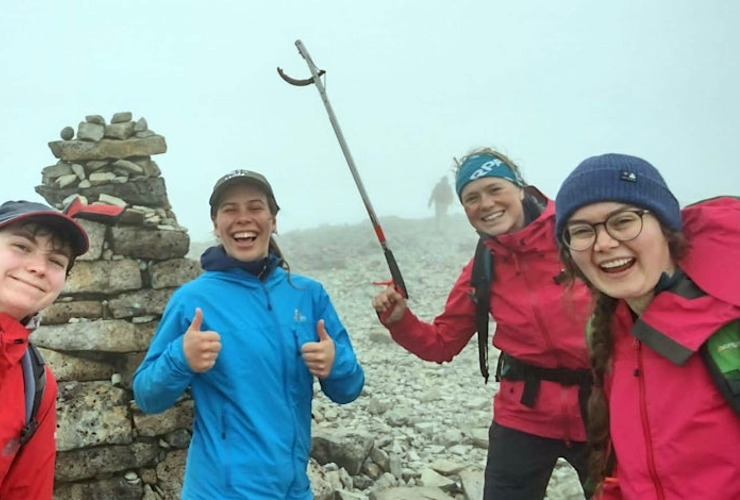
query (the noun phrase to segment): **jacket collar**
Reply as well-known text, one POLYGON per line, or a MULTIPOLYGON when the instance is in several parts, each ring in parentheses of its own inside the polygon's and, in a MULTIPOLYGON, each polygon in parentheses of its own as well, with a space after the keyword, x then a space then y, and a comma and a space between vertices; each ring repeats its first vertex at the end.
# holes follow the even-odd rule
POLYGON ((541 212, 523 228, 515 232, 486 238, 487 246, 496 254, 539 252, 552 249, 555 244, 554 235, 554 219, 555 211, 553 202, 533 186, 527 186, 525 190, 526 196, 535 201, 540 208, 541 212))

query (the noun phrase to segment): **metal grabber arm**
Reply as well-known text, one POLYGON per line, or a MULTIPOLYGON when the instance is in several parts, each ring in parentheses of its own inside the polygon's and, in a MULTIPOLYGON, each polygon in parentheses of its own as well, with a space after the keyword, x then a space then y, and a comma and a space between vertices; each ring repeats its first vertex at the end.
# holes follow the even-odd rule
POLYGON ((307 79, 294 79, 285 74, 281 68, 277 68, 280 77, 288 83, 297 86, 306 86, 314 84, 318 90, 328 114, 331 123, 354 180, 383 251, 390 271, 392 281, 390 282, 404 297, 408 299, 408 292, 400 270, 389 246, 358 172, 355 164, 338 122, 328 99, 324 85, 320 77, 325 74, 325 70, 319 70, 312 60, 301 40, 297 40, 295 44, 308 66, 312 76, 307 79))

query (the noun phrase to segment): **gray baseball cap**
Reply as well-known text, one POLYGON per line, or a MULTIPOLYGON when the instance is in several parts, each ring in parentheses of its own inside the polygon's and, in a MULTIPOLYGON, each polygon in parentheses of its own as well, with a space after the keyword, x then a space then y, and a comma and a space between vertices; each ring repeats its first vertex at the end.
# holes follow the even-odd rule
POLYGON ((209 202, 211 209, 211 215, 215 215, 222 197, 226 190, 235 185, 244 184, 255 186, 267 195, 271 210, 275 215, 279 211, 279 207, 275 199, 272 187, 264 176, 257 172, 241 169, 237 169, 225 175, 218 180, 214 186, 209 202))

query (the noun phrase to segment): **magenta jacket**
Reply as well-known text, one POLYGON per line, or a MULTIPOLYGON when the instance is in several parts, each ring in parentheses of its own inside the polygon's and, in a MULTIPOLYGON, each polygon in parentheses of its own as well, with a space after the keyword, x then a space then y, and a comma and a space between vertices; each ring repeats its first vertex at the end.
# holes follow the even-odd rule
POLYGON ((619 304, 614 324, 616 340, 615 351, 606 383, 610 412, 610 432, 617 459, 616 475, 622 497, 628 499, 699 499, 740 498, 740 421, 722 396, 711 378, 698 349, 718 328, 740 317, 740 201, 730 198, 721 198, 688 207, 683 210, 684 233, 689 240, 689 253, 678 264, 689 278, 658 294, 640 317, 634 321, 625 302, 619 304))
MULTIPOLYGON (((493 256, 495 277, 491 287, 491 310, 496 326, 492 340, 495 347, 521 360, 546 368, 585 369, 589 367, 587 348, 584 334, 586 319, 590 312, 590 299, 587 289, 579 282, 572 289, 555 279, 562 269, 554 236, 554 203, 549 199, 543 213, 522 230, 487 240, 493 256)), ((503 379, 494 400, 494 421, 500 425, 543 437, 585 442, 585 432, 578 401, 578 386, 566 386, 543 380, 534 407, 530 408, 520 403, 525 382, 503 379)), ((440 363, 449 361, 465 347, 475 332, 475 305, 471 299, 472 258, 462 271, 448 296, 444 311, 430 323, 421 322, 409 309, 398 323, 388 326, 394 340, 408 350, 423 359, 440 363)))

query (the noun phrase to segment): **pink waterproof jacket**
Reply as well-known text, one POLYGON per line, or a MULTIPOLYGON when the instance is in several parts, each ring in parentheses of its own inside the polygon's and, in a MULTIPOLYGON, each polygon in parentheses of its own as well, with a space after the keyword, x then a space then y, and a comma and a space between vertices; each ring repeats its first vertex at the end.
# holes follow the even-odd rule
POLYGON ((617 460, 616 475, 623 499, 709 499, 740 498, 740 420, 721 395, 710 375, 698 349, 718 328, 740 317, 740 200, 722 198, 689 207, 683 211, 684 232, 689 239, 689 253, 678 265, 692 280, 685 279, 657 295, 643 314, 635 322, 625 302, 619 304, 615 321, 615 351, 606 383, 610 412, 610 433, 617 460))
POLYGON ((20 432, 25 423, 25 412, 23 371, 20 363, 27 346, 29 332, 21 323, 5 314, 0 312, 0 500, 51 500, 54 478, 55 456, 56 404, 57 385, 50 370, 46 368, 46 384, 37 417, 39 426, 35 433, 19 452, 19 440, 20 432))
MULTIPOLYGON (((572 288, 555 279, 562 270, 554 237, 554 203, 549 199, 543 213, 523 229, 487 240, 493 256, 495 276, 491 288, 490 308, 496 325, 492 343, 499 349, 523 361, 546 368, 588 369, 589 365, 585 336, 585 323, 590 311, 590 297, 585 287, 578 282, 572 288)), ((534 407, 530 408, 520 403, 525 382, 502 379, 494 401, 494 421, 501 425, 542 437, 578 441, 585 441, 585 431, 579 407, 578 386, 563 386, 556 382, 542 381, 534 407)), ((394 340, 408 350, 423 359, 440 363, 449 361, 465 347, 475 332, 475 305, 471 298, 472 259, 464 268, 449 294, 444 311, 429 324, 421 321, 408 309, 400 321, 388 326, 394 340)))

